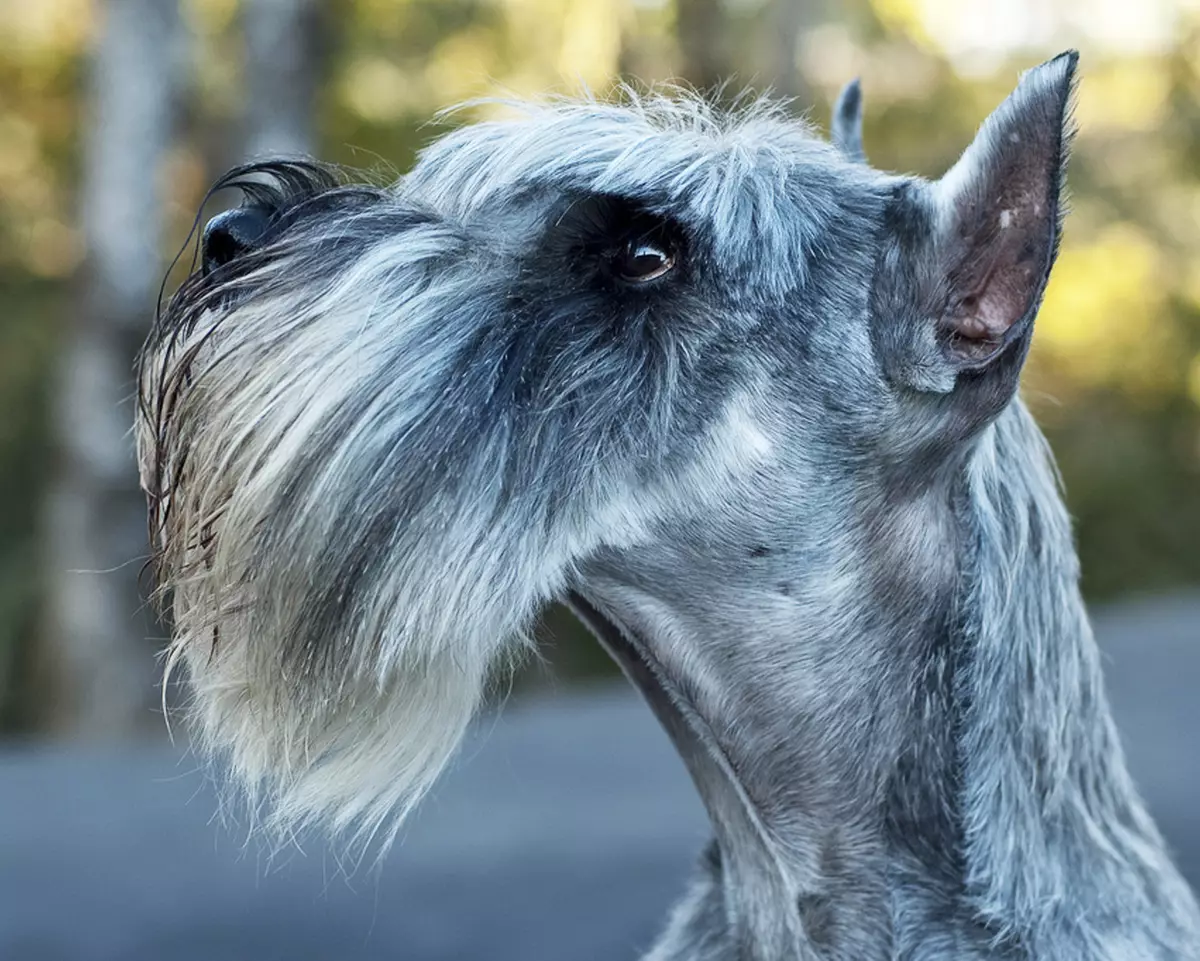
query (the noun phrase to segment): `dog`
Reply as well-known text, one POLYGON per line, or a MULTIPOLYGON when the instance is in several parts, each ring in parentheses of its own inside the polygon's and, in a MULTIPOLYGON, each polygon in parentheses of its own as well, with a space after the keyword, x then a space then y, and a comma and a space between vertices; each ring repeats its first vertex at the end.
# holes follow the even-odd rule
POLYGON ((161 312, 141 357, 137 440, 160 589, 174 616, 168 665, 184 664, 199 738, 263 809, 266 829, 324 828, 354 840, 389 839, 452 755, 491 678, 529 646, 529 625, 546 602, 566 599, 643 693, 685 760, 711 817, 715 838, 649 958, 653 961, 971 961, 1176 961, 1200 958, 1200 917, 1127 773, 1078 586, 1078 563, 1052 460, 1016 389, 1062 229, 1076 55, 1068 52, 1028 72, 940 181, 877 172, 864 161, 859 86, 842 93, 830 143, 770 101, 749 100, 726 112, 680 93, 518 104, 518 118, 469 124, 436 140, 394 186, 355 184, 322 165, 282 160, 238 168, 217 185, 242 188, 244 203, 205 227, 200 264, 161 312))

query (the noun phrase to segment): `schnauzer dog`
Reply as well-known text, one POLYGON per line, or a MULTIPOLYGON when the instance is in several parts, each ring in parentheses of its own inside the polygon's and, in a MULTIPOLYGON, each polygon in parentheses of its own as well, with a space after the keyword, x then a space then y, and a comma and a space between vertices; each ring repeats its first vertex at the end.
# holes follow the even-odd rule
POLYGON ((450 131, 391 189, 351 184, 317 164, 282 162, 240 168, 222 182, 243 189, 246 201, 205 228, 201 264, 164 309, 143 351, 137 435, 161 589, 170 594, 175 626, 169 661, 185 663, 199 735, 266 810, 266 824, 388 835, 448 761, 494 669, 523 647, 532 618, 551 599, 569 601, 642 692, 682 753, 710 815, 716 837, 650 958, 660 961, 1152 961, 1200 959, 1199 912, 1127 775, 1080 594, 1070 526, 1044 439, 1015 393, 1060 234, 1076 55, 1067 53, 1029 72, 940 181, 877 172, 863 161, 857 85, 842 94, 830 144, 768 102, 722 112, 684 94, 525 105, 519 118, 450 131))

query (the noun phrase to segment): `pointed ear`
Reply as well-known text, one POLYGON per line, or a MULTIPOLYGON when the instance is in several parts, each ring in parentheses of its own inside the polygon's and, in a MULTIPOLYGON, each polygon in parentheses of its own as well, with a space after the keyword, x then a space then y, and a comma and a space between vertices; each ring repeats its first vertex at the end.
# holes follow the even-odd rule
POLYGON ((1071 136, 1070 115, 1077 55, 1073 50, 1027 72, 1007 100, 986 120, 973 142, 949 172, 936 184, 910 184, 898 194, 891 227, 893 269, 876 279, 893 322, 877 311, 884 330, 881 343, 889 373, 918 389, 944 392, 953 388, 960 373, 988 367, 1005 355, 1022 356, 1057 251, 1063 211, 1063 181, 1071 136))
POLYGON ((968 367, 988 362, 1034 316, 1058 247, 1062 213, 1062 189, 1070 137, 1069 113, 1077 55, 1071 51, 1027 73, 1013 94, 990 116, 969 148, 937 186, 938 244, 942 251, 949 297, 943 321, 950 335, 949 348, 968 367))
POLYGON ((845 85, 834 106, 831 129, 831 141, 849 160, 866 163, 862 137, 862 95, 860 80, 856 78, 845 85))

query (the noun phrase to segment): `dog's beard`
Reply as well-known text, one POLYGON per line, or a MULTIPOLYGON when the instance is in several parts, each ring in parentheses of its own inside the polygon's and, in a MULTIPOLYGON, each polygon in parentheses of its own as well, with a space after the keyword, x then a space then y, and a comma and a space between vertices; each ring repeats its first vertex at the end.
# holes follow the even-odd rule
POLYGON ((507 487, 503 418, 477 437, 462 437, 462 407, 481 404, 467 373, 455 368, 469 336, 479 328, 478 279, 442 272, 435 293, 422 272, 456 240, 437 227, 361 253, 339 271, 294 253, 257 268, 240 285, 254 292, 239 305, 223 290, 174 304, 143 359, 139 457, 152 508, 160 587, 171 594, 175 633, 168 664, 185 663, 202 746, 227 755, 237 780, 266 805, 265 826, 291 831, 316 818, 364 840, 411 808, 448 760, 477 704, 490 666, 505 643, 519 637, 541 600, 558 589, 564 551, 529 498, 507 487))

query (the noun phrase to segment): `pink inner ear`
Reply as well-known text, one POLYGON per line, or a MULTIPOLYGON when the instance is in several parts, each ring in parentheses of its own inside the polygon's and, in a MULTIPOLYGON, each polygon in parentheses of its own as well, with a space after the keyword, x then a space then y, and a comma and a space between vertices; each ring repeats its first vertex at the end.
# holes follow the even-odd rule
POLYGON ((1040 273, 1044 268, 1049 229, 1044 201, 1027 191, 1014 198, 1000 198, 986 206, 993 214, 963 238, 966 256, 953 277, 952 290, 963 292, 947 305, 946 317, 962 348, 973 356, 984 356, 1000 344, 1005 333, 1026 314, 1040 288, 1040 273))

